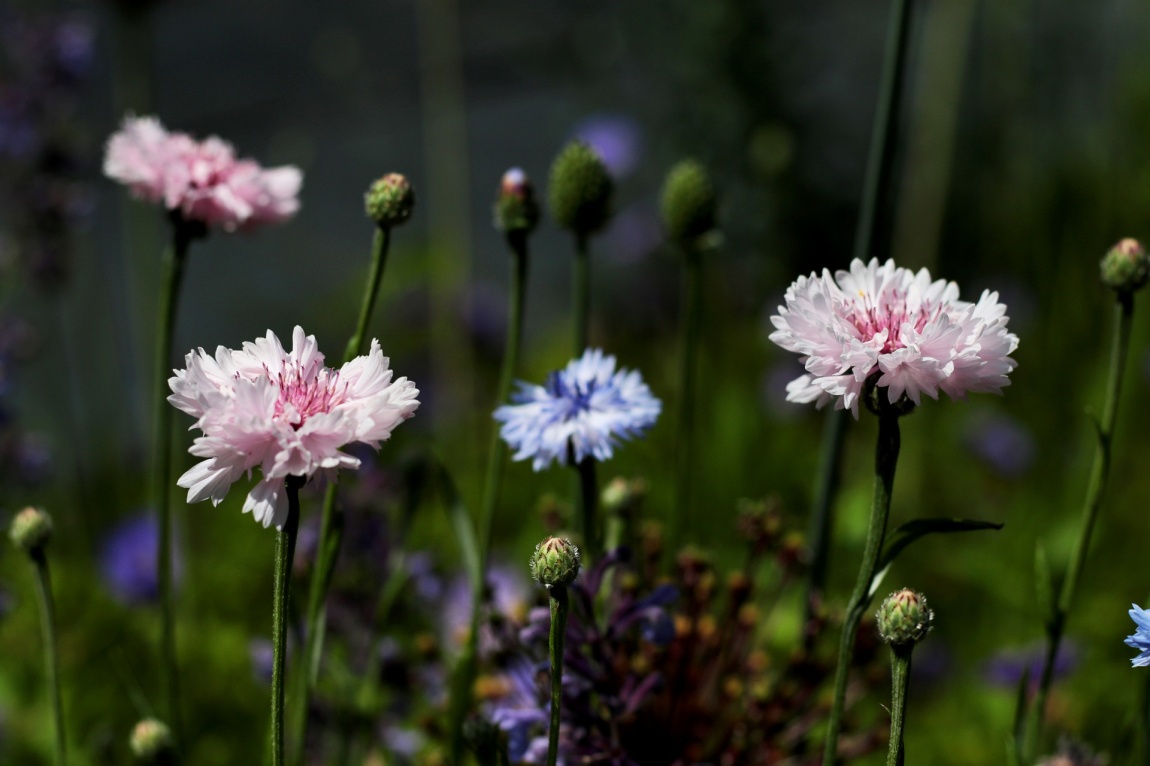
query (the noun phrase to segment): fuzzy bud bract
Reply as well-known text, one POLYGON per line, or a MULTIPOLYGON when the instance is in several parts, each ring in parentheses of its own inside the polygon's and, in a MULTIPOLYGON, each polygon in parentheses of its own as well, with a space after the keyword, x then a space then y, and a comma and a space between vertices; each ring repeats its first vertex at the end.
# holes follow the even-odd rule
POLYGON ((555 586, 566 587, 574 582, 581 568, 579 549, 566 538, 550 537, 537 545, 530 563, 531 575, 541 584, 549 589, 555 586))
POLYGON ((927 604, 926 598, 920 593, 905 588, 890 594, 878 609, 876 619, 879 632, 883 640, 893 646, 913 645, 923 640, 932 627, 934 614, 927 604))
POLYGON ((602 228, 610 218, 613 182, 603 161, 590 146, 583 142, 575 141, 568 144, 554 160, 550 173, 548 194, 551 211, 559 225, 578 234, 589 234, 602 228))
POLYGON ((10 538, 17 547, 29 553, 42 549, 50 540, 53 529, 53 524, 50 516, 40 508, 28 507, 18 513, 12 521, 10 526, 9 533, 10 538))
POLYGON ((523 171, 518 168, 511 168, 503 175, 494 208, 494 222, 497 229, 506 233, 522 232, 529 233, 536 227, 540 214, 534 191, 534 186, 523 171))
POLYGON ((668 174, 663 186, 661 198, 662 215, 671 240, 681 244, 689 244, 716 228, 717 196, 704 168, 695 160, 683 160, 674 166, 668 174))
POLYGON ((404 223, 410 218, 415 202, 415 195, 410 183, 401 173, 389 173, 374 182, 365 194, 365 209, 368 216, 380 227, 389 229, 404 223))
POLYGON ((1132 293, 1142 288, 1150 276, 1150 257, 1139 241, 1126 237, 1109 250, 1100 263, 1101 281, 1108 287, 1122 294, 1132 293))

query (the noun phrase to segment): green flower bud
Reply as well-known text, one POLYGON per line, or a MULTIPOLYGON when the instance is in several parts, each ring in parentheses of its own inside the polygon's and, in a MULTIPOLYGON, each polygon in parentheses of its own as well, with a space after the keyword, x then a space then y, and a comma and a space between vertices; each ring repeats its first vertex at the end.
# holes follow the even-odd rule
POLYGON ((549 589, 555 586, 566 587, 574 582, 580 570, 581 562, 578 548, 565 538, 550 537, 537 545, 530 563, 531 575, 540 583, 549 589))
POLYGON ((414 191, 406 177, 398 173, 389 173, 373 183, 365 195, 365 209, 368 216, 380 227, 389 229, 405 223, 411 216, 415 201, 414 191))
POLYGON ((9 531, 10 538, 15 545, 29 553, 42 549, 50 540, 53 529, 53 524, 50 516, 42 510, 34 507, 27 507, 18 513, 12 521, 9 531))
POLYGON ((896 647, 915 644, 921 641, 932 628, 934 614, 927 604, 925 596, 910 589, 903 589, 891 594, 879 608, 876 617, 879 632, 884 641, 896 647))
POLYGON ((533 185, 522 170, 518 168, 511 168, 503 175, 494 209, 495 227, 504 233, 520 232, 529 233, 536 227, 539 217, 539 208, 535 198, 533 185))
POLYGON ((553 215, 560 226, 579 234, 589 234, 602 228, 610 217, 613 182, 603 162, 590 146, 582 142, 575 141, 568 144, 559 154, 552 165, 549 181, 549 203, 553 215))
POLYGON ((132 752, 141 762, 149 764, 165 764, 173 762, 174 750, 174 742, 169 727, 159 720, 152 718, 146 718, 137 723, 131 734, 129 742, 132 752))
POLYGON ((674 166, 668 174, 662 189, 661 205, 663 218, 671 240, 681 244, 690 244, 716 227, 717 198, 713 187, 703 167, 695 160, 683 160, 674 166))
POLYGON ((1133 293, 1145 285, 1150 274, 1150 258, 1141 244, 1136 239, 1126 238, 1117 243, 1103 258, 1100 265, 1102 283, 1119 293, 1126 294, 1133 293))

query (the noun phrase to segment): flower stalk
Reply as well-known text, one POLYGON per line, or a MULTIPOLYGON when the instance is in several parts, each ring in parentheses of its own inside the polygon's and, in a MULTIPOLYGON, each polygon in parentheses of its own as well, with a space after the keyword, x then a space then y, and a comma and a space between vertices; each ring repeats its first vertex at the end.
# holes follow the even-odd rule
POLYGON ((887 401, 885 389, 876 388, 874 392, 878 401, 878 433, 875 457, 875 475, 871 509, 863 558, 847 611, 841 636, 836 669, 834 694, 825 743, 823 763, 831 766, 835 761, 851 661, 858 629, 870 599, 870 591, 885 538, 891 500, 891 496, 900 447, 899 411, 887 401))
POLYGON ((171 471, 171 436, 172 414, 167 402, 172 364, 173 339, 180 291, 190 242, 207 231, 200 224, 185 220, 178 212, 170 216, 172 222, 173 242, 163 254, 159 312, 159 321, 156 331, 156 369, 154 413, 154 443, 155 459, 152 493, 159 520, 159 530, 157 550, 157 574, 161 613, 161 681, 167 714, 176 742, 181 742, 181 718, 179 708, 179 686, 176 644, 173 581, 171 488, 169 482, 171 471))
MULTIPOLYGON (((309 587, 306 616, 306 645, 302 656, 303 672, 299 674, 294 709, 295 763, 302 763, 307 724, 307 714, 311 693, 318 680, 318 672, 322 657, 326 628, 326 596, 331 583, 340 550, 345 523, 343 511, 336 504, 336 486, 332 483, 326 487, 321 515, 321 522, 317 545, 316 561, 309 587)), ((391 238, 390 227, 377 225, 374 233, 370 266, 354 334, 350 337, 342 360, 344 365, 363 353, 368 334, 367 329, 373 314, 389 251, 391 238)))
POLYGON ((549 654, 551 678, 551 703, 548 742, 547 766, 556 766, 559 746, 562 688, 563 657, 568 607, 567 587, 559 585, 549 588, 551 622, 549 640, 549 654))
POLYGON ((895 646, 890 647, 892 671, 891 727, 888 748, 887 766, 902 766, 905 758, 903 739, 905 725, 906 703, 909 686, 913 645, 895 646))
POLYGON ((598 543, 598 512, 599 494, 596 473, 596 461, 594 457, 588 456, 575 464, 578 475, 584 552, 592 562, 600 551, 598 543))
POLYGON ((304 476, 288 476, 285 484, 288 506, 287 518, 277 533, 275 555, 273 608, 273 658, 271 696, 271 744, 272 766, 285 766, 284 733, 284 698, 287 643, 287 628, 291 573, 299 524, 299 490, 306 481, 304 476))
POLYGON ((58 648, 54 604, 52 596, 49 568, 43 547, 30 551, 29 555, 36 573, 37 597, 41 620, 43 637, 45 666, 53 714, 55 733, 55 749, 54 754, 56 766, 63 766, 66 762, 66 742, 61 687, 58 662, 58 648))
POLYGON ((587 234, 580 232, 575 235, 575 256, 572 285, 573 339, 573 357, 579 357, 588 346, 589 338, 590 294, 590 259, 587 234))
POLYGON ((694 434, 694 412, 702 296, 701 256, 697 245, 686 247, 682 290, 685 307, 685 316, 682 328, 680 382, 680 399, 678 425, 676 487, 674 511, 668 531, 668 548, 673 558, 681 544, 691 507, 691 501, 694 434))
POLYGON ((1054 675, 1055 663, 1086 558, 1105 491, 1110 468, 1112 439, 1133 324, 1134 297, 1132 292, 1118 291, 1114 310, 1114 331, 1111 345, 1105 403, 1101 418, 1097 423, 1095 453, 1084 502, 1080 529, 1056 605, 1047 625, 1047 648, 1037 690, 1028 720, 1023 755, 1033 761, 1045 714, 1046 703, 1054 675))

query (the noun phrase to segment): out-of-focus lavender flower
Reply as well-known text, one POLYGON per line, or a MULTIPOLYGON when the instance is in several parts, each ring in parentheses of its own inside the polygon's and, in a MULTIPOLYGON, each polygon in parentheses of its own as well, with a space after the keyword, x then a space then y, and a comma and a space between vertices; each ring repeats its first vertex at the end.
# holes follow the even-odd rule
POLYGON ((393 756, 408 759, 414 759, 426 742, 426 736, 418 729, 406 726, 392 725, 385 725, 381 732, 381 739, 389 752, 393 756))
MULTIPOLYGON (((1037 686, 1043 667, 1046 648, 1044 644, 1035 644, 1026 647, 1003 650, 994 655, 983 664, 983 678, 992 685, 1007 687, 1017 687, 1024 673, 1028 673, 1032 689, 1037 686)), ((1060 646, 1053 668, 1055 678, 1065 677, 1078 666, 1079 652, 1072 642, 1064 640, 1060 646)))
POLYGON ((434 562, 430 553, 423 551, 417 551, 407 555, 404 561, 404 565, 411 582, 412 589, 421 603, 430 603, 437 602, 443 594, 445 585, 442 578, 435 570, 434 562))
POLYGON ((1037 451, 1033 436, 1021 422, 1005 414, 988 412, 970 420, 964 435, 964 443, 967 448, 1003 478, 1017 478, 1027 473, 1033 465, 1037 451))
POLYGON ((118 523, 104 538, 101 545, 100 560, 101 576, 114 597, 125 604, 134 605, 152 602, 158 597, 158 581, 156 568, 159 533, 158 520, 150 513, 141 513, 118 523))
POLYGON ((486 687, 498 690, 485 705, 485 715, 506 734, 508 757, 512 763, 539 763, 543 761, 527 760, 526 756, 533 742, 539 738, 541 727, 544 731, 549 717, 550 705, 546 701, 534 667, 529 661, 522 657, 516 657, 505 670, 487 679, 486 687))
POLYGON ((95 31, 90 22, 78 17, 64 19, 51 30, 51 54, 50 58, 57 76, 70 83, 85 79, 91 72, 94 56, 95 31))
POLYGON ((254 678, 259 682, 265 684, 270 684, 272 679, 274 658, 274 648, 271 640, 263 638, 249 640, 248 649, 254 678))
POLYGON ((632 205, 616 214, 605 234, 606 249, 609 255, 617 261, 626 264, 636 263, 643 260, 661 246, 665 237, 658 213, 652 206, 640 205, 632 205))
MULTIPOLYGON (((533 591, 520 567, 514 567, 503 564, 493 564, 487 571, 487 596, 493 613, 501 618, 506 618, 518 623, 525 618, 533 591)), ((470 586, 465 577, 458 577, 449 587, 444 597, 440 617, 441 641, 445 647, 460 648, 465 640, 470 626, 473 602, 470 586)), ((484 652, 490 651, 493 646, 491 635, 480 634, 480 649, 484 652)))
POLYGON ((635 120, 623 114, 598 114, 587 117, 574 128, 572 137, 590 145, 601 158, 612 176, 616 179, 622 179, 631 173, 639 163, 643 150, 643 138, 641 129, 635 120))
POLYGON ((1142 667, 1150 665, 1150 612, 1132 603, 1129 615, 1136 625, 1136 632, 1125 639, 1125 643, 1130 647, 1140 650, 1140 654, 1131 660, 1133 667, 1142 667))

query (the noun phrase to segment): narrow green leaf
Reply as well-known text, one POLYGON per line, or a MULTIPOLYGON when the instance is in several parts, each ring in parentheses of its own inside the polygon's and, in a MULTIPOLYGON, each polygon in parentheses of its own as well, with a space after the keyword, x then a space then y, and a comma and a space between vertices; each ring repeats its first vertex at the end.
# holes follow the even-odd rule
POLYGON ((900 553, 912 543, 925 536, 933 534, 944 534, 991 529, 996 530, 1003 528, 1003 523, 988 522, 960 519, 938 518, 914 519, 901 525, 891 536, 879 560, 876 574, 872 580, 867 597, 872 599, 891 565, 900 553))

